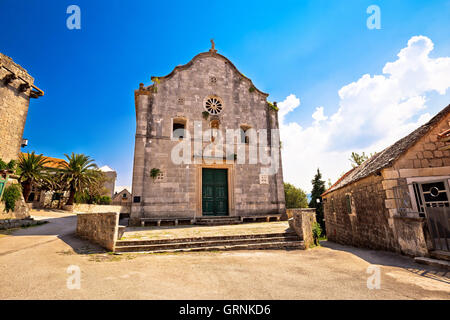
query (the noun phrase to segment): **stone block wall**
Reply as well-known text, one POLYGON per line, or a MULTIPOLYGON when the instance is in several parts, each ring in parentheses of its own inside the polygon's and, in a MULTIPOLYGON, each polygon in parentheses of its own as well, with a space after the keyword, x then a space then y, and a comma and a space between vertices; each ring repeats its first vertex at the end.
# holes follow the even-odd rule
POLYGON ((313 231, 312 231, 314 223, 316 223, 316 213, 314 208, 297 208, 293 209, 286 209, 287 216, 290 217, 288 221, 291 228, 296 232, 298 236, 302 238, 306 249, 314 244, 314 240, 313 231))
POLYGON ((13 80, 6 85, 2 79, 11 74, 6 68, 15 73, 17 77, 21 77, 31 85, 35 80, 30 76, 24 68, 17 64, 10 58, 0 52, 0 157, 3 161, 7 162, 13 159, 18 159, 22 142, 23 133, 28 111, 30 96, 30 88, 22 92, 19 88, 24 82, 18 79, 13 80))
POLYGON ((87 204, 75 204, 72 206, 64 206, 64 209, 71 211, 75 213, 102 213, 109 212, 118 213, 129 214, 131 209, 131 206, 125 205, 107 205, 87 204))
POLYGON ((108 250, 113 251, 118 237, 118 233, 119 213, 82 213, 77 215, 77 223, 76 234, 80 237, 100 245, 108 250))
POLYGON ((398 251, 398 244, 393 231, 393 221, 389 215, 389 211, 385 206, 386 194, 383 188, 383 176, 372 175, 355 182, 324 196, 325 225, 328 239, 332 241, 344 244, 375 249, 398 251), (346 195, 349 195, 351 200, 351 210, 348 212, 346 195))

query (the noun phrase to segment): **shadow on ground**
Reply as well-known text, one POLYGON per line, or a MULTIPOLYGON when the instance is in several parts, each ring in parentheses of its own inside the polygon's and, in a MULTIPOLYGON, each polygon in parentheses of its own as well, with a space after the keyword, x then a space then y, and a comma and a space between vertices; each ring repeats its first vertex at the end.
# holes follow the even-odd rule
MULTIPOLYGON (((84 254, 103 253, 108 252, 100 246, 80 238, 75 234, 76 226, 76 215, 71 215, 69 216, 46 218, 38 218, 38 220, 45 221, 48 223, 35 226, 24 228, 9 230, 4 233, 14 237, 36 237, 55 236, 60 239, 72 248, 73 251, 78 254, 84 254)), ((37 240, 36 242, 26 247, 26 249, 32 247, 55 240, 41 241, 37 240)), ((15 251, 13 250, 2 253, 1 255, 15 251)), ((58 210, 54 210, 55 213, 62 213, 58 210)), ((20 250, 24 248, 24 247, 17 249, 20 250)))
POLYGON ((321 241, 321 246, 334 250, 346 252, 350 253, 374 265, 388 266, 401 268, 417 275, 450 284, 450 272, 440 268, 416 263, 412 258, 391 252, 376 250, 372 250, 348 246, 342 245, 329 241, 321 241))

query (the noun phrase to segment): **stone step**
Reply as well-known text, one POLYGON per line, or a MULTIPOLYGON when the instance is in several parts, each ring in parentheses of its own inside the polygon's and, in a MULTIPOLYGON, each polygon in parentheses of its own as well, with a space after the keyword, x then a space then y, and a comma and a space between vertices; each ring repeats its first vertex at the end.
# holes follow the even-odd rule
POLYGON ((428 265, 442 268, 450 270, 450 262, 445 260, 441 260, 423 257, 415 257, 414 259, 416 263, 424 264, 428 265))
POLYGON ((175 249, 188 248, 211 247, 235 245, 243 245, 261 243, 271 243, 275 242, 277 243, 281 242, 300 241, 299 237, 272 237, 270 238, 242 239, 218 240, 201 241, 181 242, 176 243, 154 244, 149 244, 118 246, 116 244, 116 252, 125 252, 148 251, 162 250, 175 249))
MULTIPOLYGON (((208 251, 219 251, 242 250, 254 250, 277 249, 305 249, 304 242, 299 240, 297 241, 288 241, 272 242, 252 243, 242 244, 226 245, 214 246, 192 247, 187 248, 165 249, 161 249, 157 250, 146 248, 138 252, 153 253, 168 253, 185 252, 208 251)), ((116 251, 117 252, 137 252, 135 251, 116 251)))
POLYGON ((299 237, 295 232, 289 231, 290 232, 276 233, 252 234, 229 235, 227 236, 213 236, 199 237, 181 238, 159 239, 135 240, 119 240, 116 242, 116 246, 128 246, 141 245, 164 244, 169 244, 190 242, 209 241, 225 240, 244 239, 250 239, 268 238, 291 237, 299 237))
POLYGON ((450 261, 450 252, 446 251, 439 250, 435 250, 430 252, 431 257, 435 258, 439 260, 443 260, 450 261))
POLYGON ((195 222, 196 225, 206 225, 210 226, 225 225, 230 225, 243 223, 239 217, 204 217, 202 218, 197 218, 195 222))

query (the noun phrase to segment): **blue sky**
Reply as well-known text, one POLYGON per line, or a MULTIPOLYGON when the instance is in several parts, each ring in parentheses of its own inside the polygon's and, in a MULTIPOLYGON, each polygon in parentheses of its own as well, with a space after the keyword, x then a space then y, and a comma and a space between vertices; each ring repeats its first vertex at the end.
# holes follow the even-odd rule
MULTIPOLYGON (((285 115, 285 123, 295 123, 304 128, 312 125, 314 120, 311 116, 319 106, 323 106, 327 115, 337 112, 340 103, 339 90, 367 74, 381 74, 385 64, 396 60, 399 52, 413 36, 423 35, 429 38, 435 46, 429 57, 450 57, 450 1, 299 1, 78 1, 24 1, 0 0, 0 50, 28 70, 35 79, 35 84, 45 91, 45 96, 31 101, 24 137, 29 139, 27 150, 62 158, 64 153, 81 152, 92 156, 100 166, 107 165, 118 171, 117 185, 131 185, 135 126, 134 91, 140 83, 151 84, 150 77, 168 74, 176 65, 185 64, 196 54, 210 48, 209 38, 214 38, 219 52, 227 57, 263 91, 270 93, 270 100, 283 101, 291 94, 301 100, 301 105, 285 115), (66 26, 66 7, 76 3, 81 9, 81 30, 69 30, 66 26), (374 3, 381 8, 381 30, 369 30, 366 25, 367 17, 366 8, 374 3)), ((432 115, 449 103, 448 90, 443 94, 432 91, 426 92, 427 112, 432 115)), ((303 171, 289 171, 289 164, 284 172, 285 178, 307 189, 306 181, 312 180, 314 164, 303 171)), ((343 146, 344 151, 374 146, 361 131, 361 140, 343 146)), ((325 169, 325 178, 334 180, 346 167, 325 169)))

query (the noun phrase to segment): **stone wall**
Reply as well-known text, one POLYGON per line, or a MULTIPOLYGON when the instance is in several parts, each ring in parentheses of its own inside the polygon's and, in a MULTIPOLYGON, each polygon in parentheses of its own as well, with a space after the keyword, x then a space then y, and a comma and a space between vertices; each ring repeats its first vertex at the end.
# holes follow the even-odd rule
POLYGON ((286 209, 287 216, 290 217, 288 221, 289 221, 289 226, 303 239, 306 249, 314 245, 313 226, 316 221, 316 213, 314 208, 297 208, 295 209, 286 209))
POLYGON ((111 212, 116 213, 129 214, 131 209, 131 206, 123 205, 108 205, 86 204, 75 204, 72 206, 64 206, 64 209, 76 213, 100 213, 111 212))
POLYGON ((77 215, 77 225, 76 234, 80 237, 98 244, 110 251, 114 251, 115 243, 117 241, 118 233, 119 213, 82 213, 77 215))
POLYGON ((375 249, 398 251, 398 245, 392 227, 393 222, 389 216, 389 211, 385 206, 386 193, 383 187, 383 176, 372 175, 328 194, 324 196, 325 227, 328 239, 332 241, 344 244, 375 249), (348 211, 346 195, 350 196, 351 202, 350 212, 348 211))
POLYGON ((7 162, 13 159, 18 159, 22 142, 22 137, 27 116, 30 97, 30 88, 22 92, 19 88, 24 82, 18 78, 5 85, 3 79, 11 73, 4 68, 6 68, 15 73, 17 77, 20 77, 28 82, 31 86, 35 80, 19 65, 14 63, 12 59, 0 53, 0 157, 3 161, 7 162))
POLYGON ((325 195, 324 200, 325 221, 328 239, 335 242, 367 248, 388 250, 415 256, 426 256, 432 248, 426 220, 419 211, 415 202, 413 186, 413 182, 424 182, 439 179, 450 181, 450 150, 437 150, 444 146, 444 142, 438 140, 438 134, 450 128, 450 116, 446 116, 433 128, 412 146, 389 167, 383 169, 377 174, 372 175, 352 183, 325 195), (351 213, 347 213, 346 194, 351 196, 351 213))
MULTIPOLYGON (((213 118, 220 122, 219 129, 225 138, 225 129, 239 129, 243 124, 256 130, 278 128, 277 113, 268 107, 267 95, 254 88, 252 81, 241 74, 227 58, 214 53, 201 53, 185 66, 176 68, 169 76, 160 78, 156 85, 157 91, 142 87, 135 92, 137 120, 133 177, 133 197, 138 197, 139 201, 132 204, 131 223, 139 223, 139 218, 156 216, 185 217, 202 216, 201 186, 201 168, 207 167, 228 169, 229 204, 228 208, 229 216, 273 214, 278 213, 285 214, 285 202, 280 152, 278 151, 278 173, 268 177, 268 184, 261 183, 260 176, 262 164, 248 164, 248 147, 238 142, 246 151, 246 164, 240 164, 233 160, 227 164, 221 159, 215 159, 216 164, 208 164, 202 159, 191 157, 192 165, 176 164, 171 161, 171 151, 180 141, 172 139, 172 125, 174 120, 183 119, 191 138, 189 148, 194 155, 194 143, 198 143, 194 135, 194 122, 201 123, 203 131, 209 129, 213 118), (222 99, 224 108, 220 115, 209 116, 207 120, 203 118, 205 99, 214 94, 222 99), (163 174, 162 179, 153 180, 149 175, 152 168, 159 168, 163 174)), ((201 147, 205 147, 209 142, 200 142, 201 147)))

